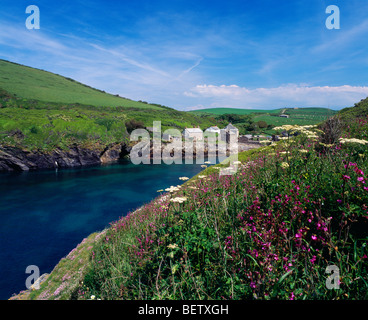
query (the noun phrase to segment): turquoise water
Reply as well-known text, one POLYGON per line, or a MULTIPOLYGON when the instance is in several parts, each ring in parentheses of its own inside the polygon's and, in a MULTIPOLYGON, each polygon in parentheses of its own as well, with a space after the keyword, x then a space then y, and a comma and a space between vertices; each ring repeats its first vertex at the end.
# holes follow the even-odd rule
POLYGON ((143 204, 148 202, 158 195, 157 190, 183 183, 178 178, 182 176, 192 177, 203 169, 198 165, 134 165, 127 160, 118 164, 77 169, 71 169, 54 171, 42 171, 23 173, 4 173, 0 175, 0 299, 7 299, 13 294, 26 289, 25 284, 26 279, 29 275, 24 272, 29 264, 39 266, 40 274, 51 272, 54 266, 86 237, 91 233, 104 229, 110 222, 114 221, 143 204))

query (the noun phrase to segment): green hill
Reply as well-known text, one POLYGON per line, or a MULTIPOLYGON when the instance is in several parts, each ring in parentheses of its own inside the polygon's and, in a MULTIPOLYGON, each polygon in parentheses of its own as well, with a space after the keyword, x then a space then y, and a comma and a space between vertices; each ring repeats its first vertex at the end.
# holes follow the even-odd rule
POLYGON ((136 108, 153 109, 161 110, 161 107, 131 100, 106 93, 65 77, 45 71, 29 67, 3 60, 0 60, 0 87, 10 93, 20 98, 31 99, 43 101, 69 104, 74 103, 96 106, 107 106, 114 107, 119 106, 136 108))
POLYGON ((218 124, 213 117, 203 116, 176 110, 165 106, 130 100, 109 94, 64 77, 48 72, 2 60, 0 60, 0 146, 20 149, 50 151, 56 148, 66 149, 75 144, 81 146, 95 149, 96 147, 103 148, 108 145, 129 140, 128 134, 135 127, 153 127, 153 121, 161 121, 162 131, 172 127, 181 130, 186 127, 195 127, 200 126, 204 129, 212 125, 218 124))
POLYGON ((356 117, 367 116, 368 114, 368 96, 366 99, 362 99, 361 101, 357 103, 352 107, 345 108, 339 111, 339 116, 340 114, 343 118, 350 117, 356 117))
POLYGON ((276 114, 280 113, 282 109, 265 110, 257 109, 249 109, 229 108, 209 108, 207 109, 202 109, 198 110, 190 111, 191 113, 200 114, 212 114, 216 115, 231 114, 246 115, 254 113, 262 113, 260 114, 269 113, 276 114))

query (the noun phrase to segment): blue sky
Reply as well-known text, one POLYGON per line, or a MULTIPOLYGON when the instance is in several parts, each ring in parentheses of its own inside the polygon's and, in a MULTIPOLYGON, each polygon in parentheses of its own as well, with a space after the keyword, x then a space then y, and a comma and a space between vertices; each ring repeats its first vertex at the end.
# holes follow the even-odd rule
POLYGON ((57 73, 106 91, 133 99, 163 104, 181 110, 189 110, 213 107, 228 107, 269 109, 283 107, 321 106, 337 109, 349 106, 368 96, 368 1, 364 0, 281 0, 233 1, 151 0, 89 1, 1 0, 0 20, 0 58, 57 73), (24 26, 27 15, 24 11, 28 5, 37 5, 40 10, 40 30, 29 30, 24 26), (336 5, 340 8, 341 30, 328 30, 324 24, 329 15, 325 12, 328 5, 336 5))

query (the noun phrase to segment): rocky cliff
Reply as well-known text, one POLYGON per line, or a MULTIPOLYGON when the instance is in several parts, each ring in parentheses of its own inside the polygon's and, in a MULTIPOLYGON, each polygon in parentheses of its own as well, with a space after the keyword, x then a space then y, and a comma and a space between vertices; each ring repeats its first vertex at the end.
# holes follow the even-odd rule
POLYGON ((116 161, 128 154, 128 149, 124 143, 118 143, 107 146, 103 149, 90 149, 81 147, 77 145, 73 145, 69 149, 65 150, 58 148, 49 152, 43 151, 29 151, 18 148, 10 147, 4 147, 0 146, 0 171, 24 171, 40 169, 67 168, 95 165, 116 161))

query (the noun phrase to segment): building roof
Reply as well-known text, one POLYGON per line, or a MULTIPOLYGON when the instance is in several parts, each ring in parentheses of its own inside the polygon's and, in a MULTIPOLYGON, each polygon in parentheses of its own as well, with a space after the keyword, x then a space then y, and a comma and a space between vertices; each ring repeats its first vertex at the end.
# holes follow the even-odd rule
POLYGON ((199 128, 187 128, 183 131, 186 131, 190 133, 203 133, 203 131, 199 128))
POLYGON ((227 130, 234 129, 239 130, 237 128, 230 123, 224 128, 227 130))
POLYGON ((212 126, 208 128, 207 127, 206 131, 219 131, 220 129, 216 126, 212 126))

